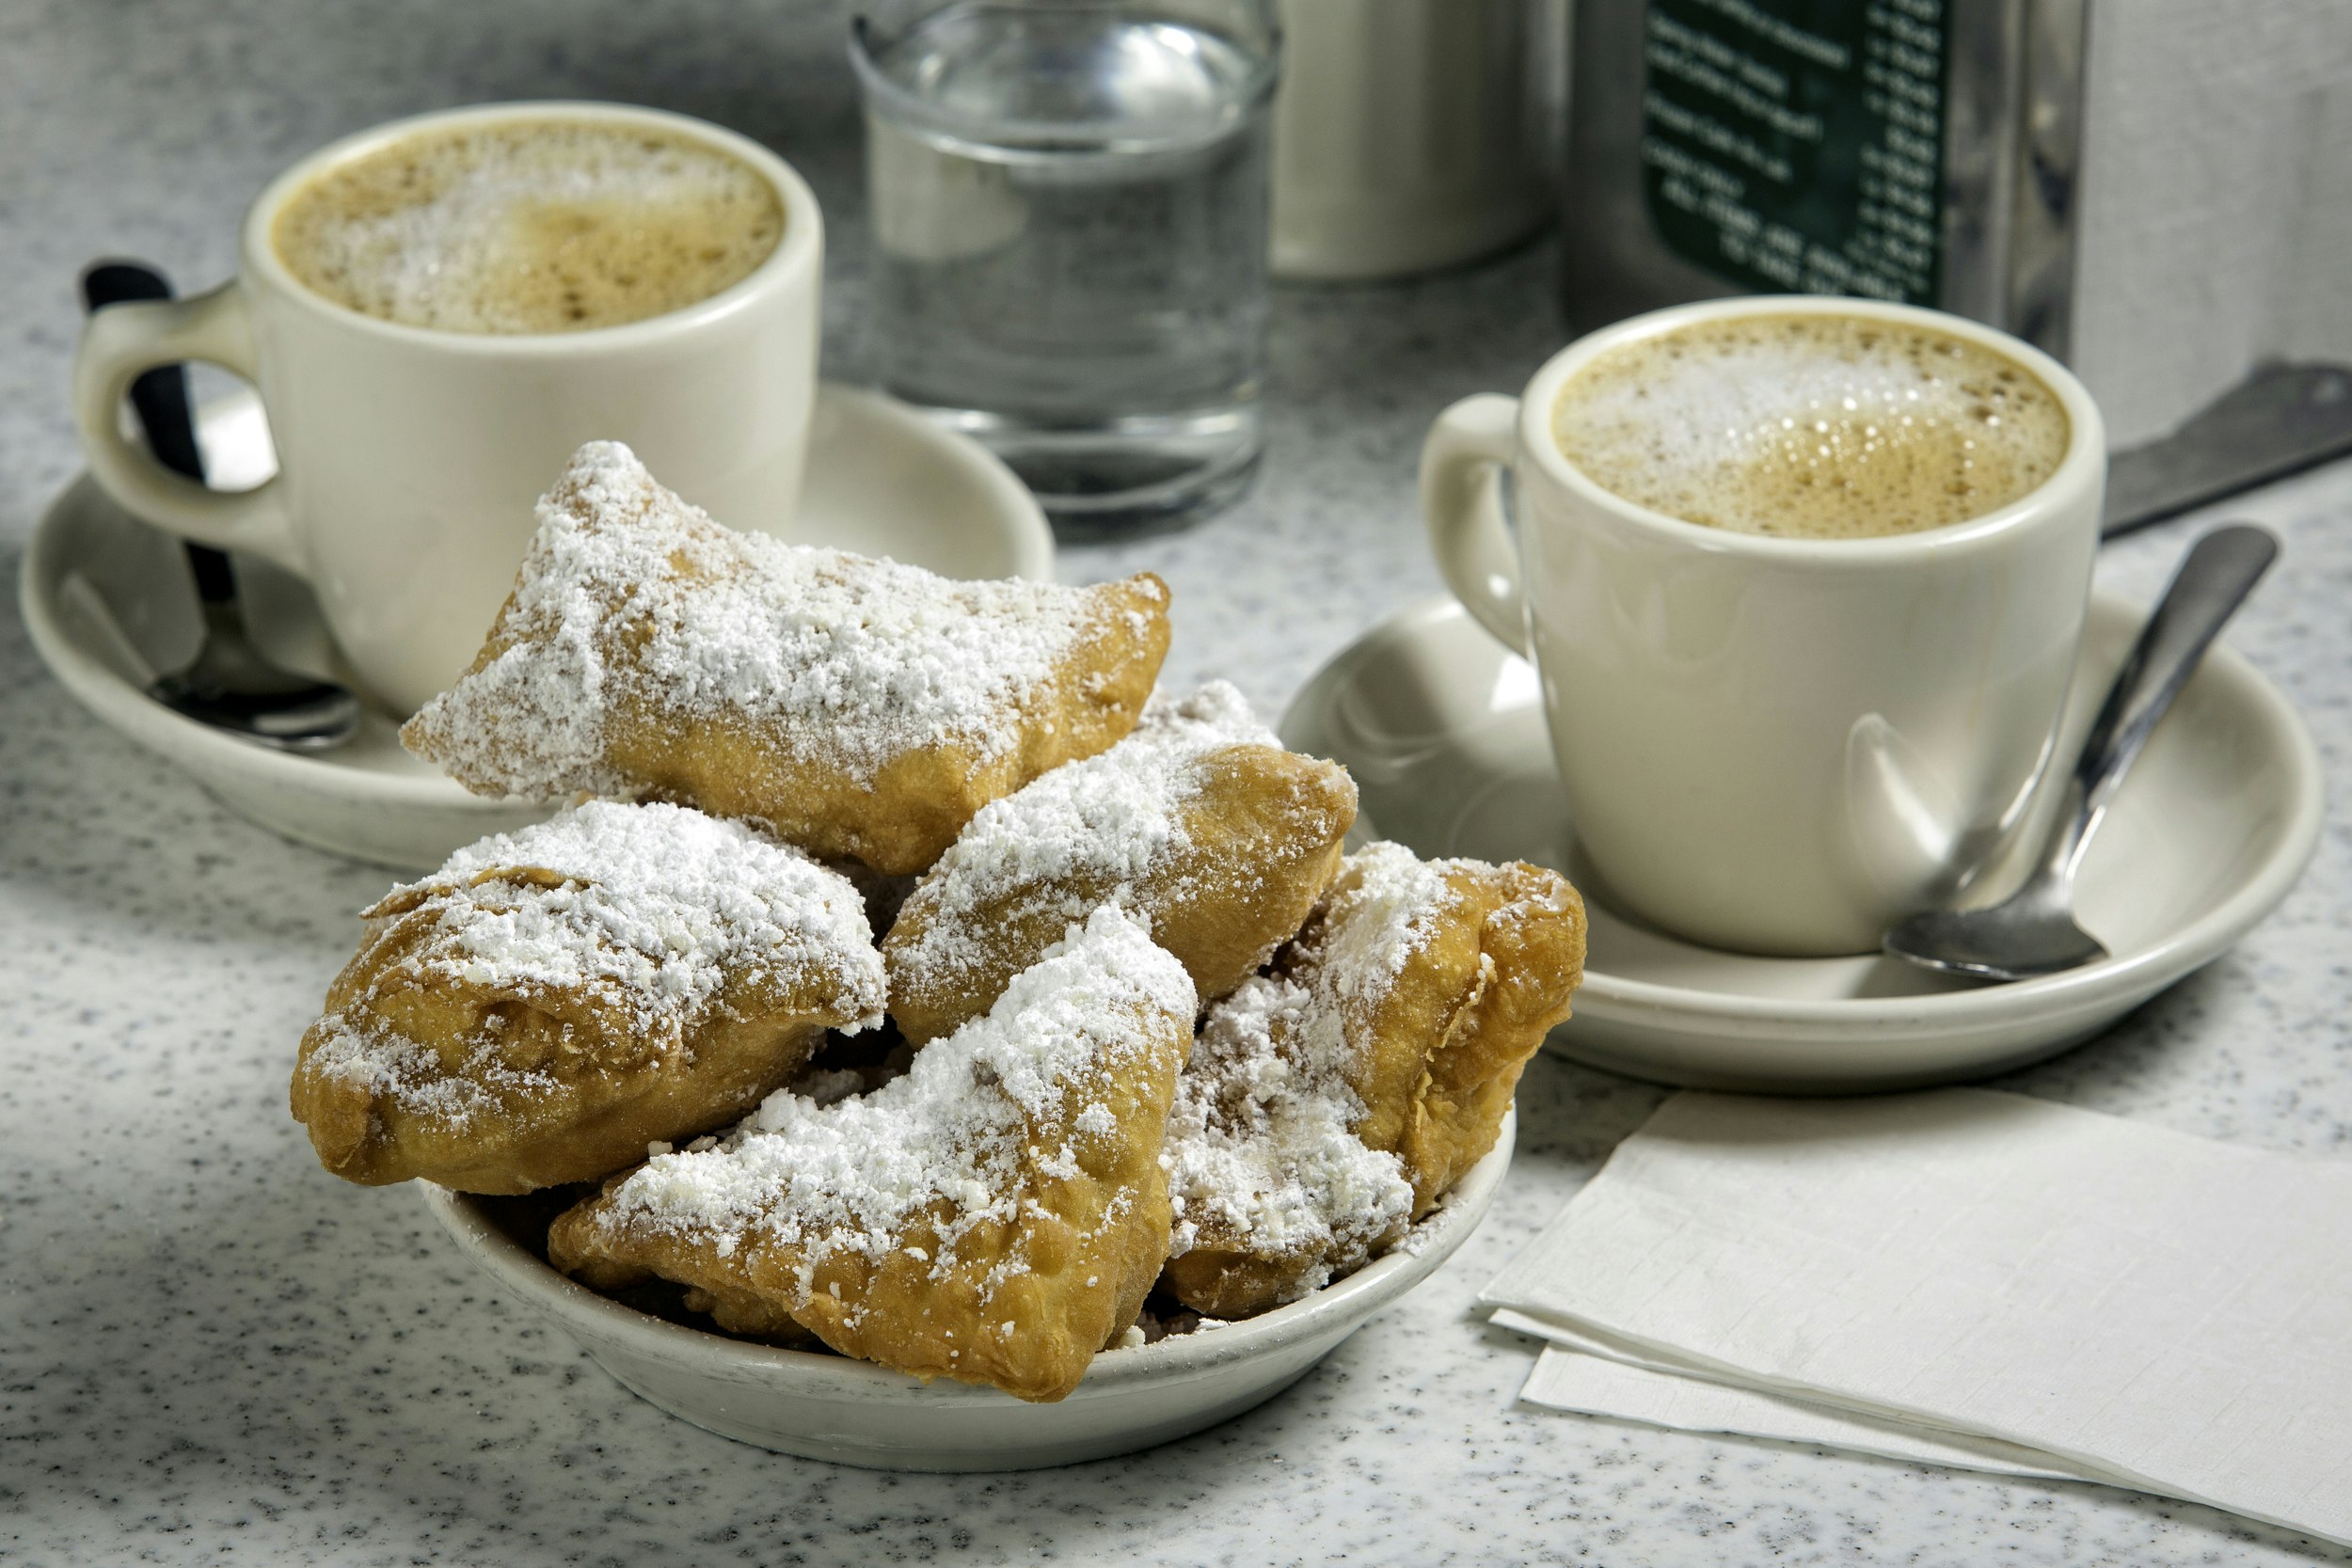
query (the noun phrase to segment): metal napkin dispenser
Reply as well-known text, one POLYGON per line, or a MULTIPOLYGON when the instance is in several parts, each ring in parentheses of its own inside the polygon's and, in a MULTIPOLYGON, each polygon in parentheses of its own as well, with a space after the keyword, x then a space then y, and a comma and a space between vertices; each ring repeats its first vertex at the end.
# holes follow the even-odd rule
POLYGON ((1569 325, 1579 332, 1660 305, 1744 292, 1845 293, 1940 307, 2015 332, 2069 363, 2100 401, 2118 455, 2111 483, 2110 527, 2150 519, 2352 448, 2352 4, 2324 0, 1580 0, 1573 18, 1571 121, 1564 211, 1564 282, 1569 325))

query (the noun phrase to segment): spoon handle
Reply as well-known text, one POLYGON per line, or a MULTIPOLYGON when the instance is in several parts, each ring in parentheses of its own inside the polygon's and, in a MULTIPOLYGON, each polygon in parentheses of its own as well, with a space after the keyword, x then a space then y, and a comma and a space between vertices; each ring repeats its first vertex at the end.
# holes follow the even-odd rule
MULTIPOLYGON (((135 418, 158 463, 200 483, 206 479, 183 367, 173 363, 150 370, 134 381, 130 395, 135 418)), ((172 288, 160 272, 139 261, 110 261, 94 263, 84 272, 81 282, 86 309, 94 311, 120 302, 173 298, 172 288)), ((234 607, 236 591, 232 566, 226 553, 189 542, 184 547, 203 605, 234 607)))
POLYGON ((2278 540, 2265 529, 2232 523, 2202 535, 2185 559, 2118 674, 2087 737, 2069 787, 2068 807, 2044 856, 2043 873, 2070 879, 2085 845, 2095 831, 2118 786, 2214 639, 2278 555, 2278 540))

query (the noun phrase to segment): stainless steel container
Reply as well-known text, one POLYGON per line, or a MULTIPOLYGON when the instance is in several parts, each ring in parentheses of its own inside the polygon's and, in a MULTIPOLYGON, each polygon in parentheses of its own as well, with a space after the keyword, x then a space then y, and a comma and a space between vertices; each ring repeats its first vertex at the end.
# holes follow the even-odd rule
POLYGON ((1275 108, 1271 261, 1278 277, 1298 280, 1358 281, 1400 277, 1471 261, 1532 236, 1554 218, 1565 89, 1565 0, 1284 0, 1283 78, 1275 108))

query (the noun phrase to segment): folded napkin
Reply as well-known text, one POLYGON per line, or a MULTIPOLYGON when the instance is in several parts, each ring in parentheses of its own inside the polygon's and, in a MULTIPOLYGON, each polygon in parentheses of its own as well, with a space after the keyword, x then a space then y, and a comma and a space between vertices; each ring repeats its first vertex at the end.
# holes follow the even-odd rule
POLYGON ((1951 1090, 1867 1100, 1804 1101, 1685 1093, 1671 1099, 1482 1295, 1500 1322, 1551 1340, 1523 1393, 1529 1402, 1696 1430, 1738 1432, 2015 1474, 2079 1477, 2166 1494, 2352 1544, 2352 1163, 2267 1154, 2009 1094, 1951 1090))
POLYGON ((1545 1407, 1693 1432, 1751 1436, 2026 1478, 2119 1481, 2022 1446, 1852 1412, 1805 1399, 1719 1382, 1662 1362, 1630 1358, 1549 1322, 1504 1309, 1493 1313, 1493 1323, 1550 1339, 1520 1391, 1521 1401, 1545 1407))

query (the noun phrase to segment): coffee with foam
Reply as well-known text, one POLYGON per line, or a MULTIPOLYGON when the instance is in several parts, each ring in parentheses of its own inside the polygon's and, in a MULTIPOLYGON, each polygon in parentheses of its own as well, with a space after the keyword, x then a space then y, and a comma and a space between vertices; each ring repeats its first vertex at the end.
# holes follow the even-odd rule
POLYGON ((2071 444, 2071 420, 2057 395, 2026 367, 1977 342, 1915 325, 1854 315, 1783 313, 1708 320, 1608 351, 1569 379, 1552 410, 1552 436, 1566 460, 1605 489, 1648 509, 1721 530, 1792 538, 1851 540, 1915 532, 1981 517, 2022 499, 2054 475, 2071 444))
POLYGON ((474 334, 558 333, 617 325, 681 309, 741 281, 775 250, 785 228, 783 200, 767 178, 740 160, 701 140, 634 126, 552 116, 419 134, 334 167, 294 196, 278 214, 271 235, 275 253, 306 287, 357 312, 407 325, 474 334))

